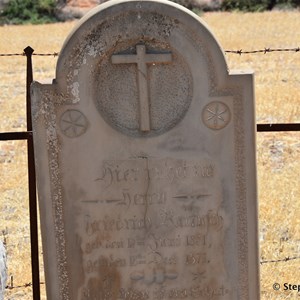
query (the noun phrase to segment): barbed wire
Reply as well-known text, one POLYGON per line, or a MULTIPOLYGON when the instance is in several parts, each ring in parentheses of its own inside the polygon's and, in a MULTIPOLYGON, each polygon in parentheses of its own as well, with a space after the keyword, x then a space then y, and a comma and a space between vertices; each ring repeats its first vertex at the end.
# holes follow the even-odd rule
MULTIPOLYGON (((14 286, 8 285, 4 288, 7 290, 10 290, 22 288, 32 287, 32 282, 28 282, 30 283, 26 283, 22 285, 14 286)), ((44 282, 40 282, 40 285, 44 285, 46 283, 44 282)))
POLYGON ((294 257, 287 257, 282 259, 276 260, 268 260, 260 261, 261 266, 263 264, 270 263, 285 262, 289 261, 294 260, 300 259, 300 256, 296 256, 294 257))
POLYGON ((0 57, 4 57, 17 56, 25 56, 25 53, 19 54, 21 53, 8 53, 10 54, 4 53, 5 54, 1 53, 0 56, 0 57))
POLYGON ((273 52, 300 52, 300 47, 296 47, 298 48, 277 48, 271 49, 273 48, 267 48, 256 50, 250 50, 245 51, 241 49, 239 50, 225 50, 224 52, 226 53, 242 55, 243 54, 252 54, 261 53, 265 54, 273 52))
MULTIPOLYGON (((223 51, 227 54, 235 54, 239 55, 250 54, 257 54, 259 53, 264 54, 278 52, 300 52, 300 47, 296 47, 294 48, 267 48, 255 50, 245 50, 241 49, 237 50, 225 50, 223 51)), ((24 53, 0 53, 0 57, 4 57, 21 56, 25 56, 27 55, 23 52, 24 53)), ((51 56, 55 57, 59 56, 59 52, 55 52, 51 53, 34 53, 31 55, 36 56, 51 56)))
MULTIPOLYGON (((4 57, 21 56, 26 56, 25 52, 21 53, 0 53, 0 57, 4 57)), ((59 54, 59 52, 56 52, 52 53, 34 53, 31 55, 36 56, 50 56, 57 57, 59 54)))
POLYGON ((38 56, 51 56, 55 57, 59 56, 59 52, 56 52, 52 53, 34 53, 31 55, 38 56))
MULTIPOLYGON (((282 259, 276 260, 268 260, 260 261, 261 266, 263 264, 271 263, 286 262, 288 261, 300 259, 300 256, 295 256, 297 257, 287 257, 282 259)), ((10 290, 22 288, 32 287, 32 282, 26 283, 22 285, 13 286, 12 281, 11 284, 6 286, 5 289, 10 290)), ((44 282, 40 282, 40 285, 44 285, 46 283, 44 282)))

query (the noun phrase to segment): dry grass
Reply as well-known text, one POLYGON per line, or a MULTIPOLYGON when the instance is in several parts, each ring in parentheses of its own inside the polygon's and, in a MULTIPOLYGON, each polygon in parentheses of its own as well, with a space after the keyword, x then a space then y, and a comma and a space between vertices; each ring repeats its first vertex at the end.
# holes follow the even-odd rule
MULTIPOLYGON (((300 256, 300 140, 300 132, 295 133, 259 133, 257 137, 260 239, 261 260, 276 260, 288 257, 300 256)), ((21 285, 31 281, 30 268, 28 205, 26 169, 26 142, 0 142, 0 232, 6 240, 9 260, 9 272, 14 278, 14 285, 21 285)), ((275 53, 274 54, 238 55, 226 54, 230 69, 254 69, 256 74, 257 122, 300 122, 300 53, 275 53)), ((203 16, 224 49, 237 50, 237 49, 250 50, 267 47, 297 47, 300 42, 300 12, 273 12, 271 13, 243 14, 233 13, 208 13, 203 16)), ((0 108, 1 112, 0 131, 25 131, 25 57, 15 57, 13 58, 0 58, 0 108)), ((60 24, 32 26, 10 26, 0 27, 1 44, 0 53, 21 52, 28 44, 37 52, 59 52, 63 42, 75 23, 60 24)), ((289 262, 268 263, 261 265, 261 291, 262 299, 295 299, 299 297, 296 291, 274 291, 272 287, 274 282, 282 283, 300 284, 300 258, 289 262)), ((39 81, 50 81, 54 78, 56 58, 50 57, 34 57, 34 78, 39 81)), ((31 299, 30 288, 9 290, 6 299, 31 299)))

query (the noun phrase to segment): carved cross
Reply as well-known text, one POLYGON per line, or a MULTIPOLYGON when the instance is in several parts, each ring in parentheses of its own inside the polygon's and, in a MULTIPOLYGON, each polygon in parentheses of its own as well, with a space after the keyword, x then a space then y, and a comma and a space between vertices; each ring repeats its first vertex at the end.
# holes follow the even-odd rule
POLYGON ((138 80, 140 112, 140 131, 150 131, 150 125, 149 94, 148 85, 147 64, 168 63, 172 61, 172 53, 162 54, 147 54, 145 45, 136 45, 136 54, 112 55, 112 64, 137 64, 138 72, 138 80))

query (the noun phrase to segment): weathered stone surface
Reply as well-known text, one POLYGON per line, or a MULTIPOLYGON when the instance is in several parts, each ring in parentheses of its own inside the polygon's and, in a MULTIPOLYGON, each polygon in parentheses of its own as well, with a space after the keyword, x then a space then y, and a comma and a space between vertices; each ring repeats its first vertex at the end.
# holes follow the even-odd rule
POLYGON ((65 42, 58 61, 55 80, 52 85, 34 84, 32 88, 34 135, 48 300, 120 299, 186 299, 259 300, 255 151, 255 135, 253 81, 252 74, 229 74, 223 52, 210 31, 198 17, 186 9, 167 1, 110 1, 98 7, 85 16, 65 42))

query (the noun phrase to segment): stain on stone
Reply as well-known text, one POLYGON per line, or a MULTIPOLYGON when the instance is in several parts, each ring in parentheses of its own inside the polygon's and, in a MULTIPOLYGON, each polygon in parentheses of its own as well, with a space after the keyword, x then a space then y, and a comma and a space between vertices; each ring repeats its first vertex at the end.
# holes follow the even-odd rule
MULTIPOLYGON (((86 287, 83 291, 82 300, 99 300, 115 300, 119 299, 120 288, 121 284, 121 277, 118 271, 117 267, 109 266, 110 264, 108 258, 106 262, 99 267, 98 276, 89 279, 86 287)), ((105 260, 105 258, 102 259, 105 260)))

